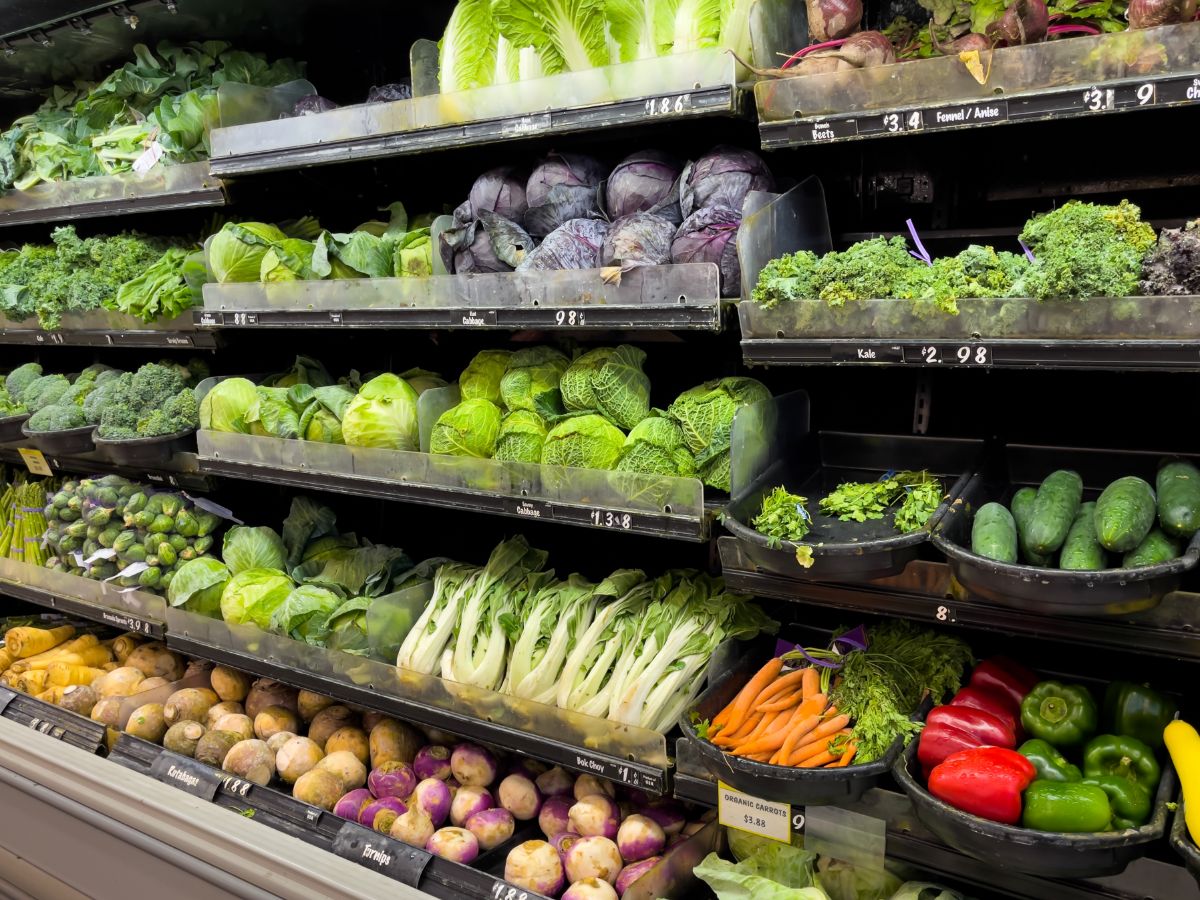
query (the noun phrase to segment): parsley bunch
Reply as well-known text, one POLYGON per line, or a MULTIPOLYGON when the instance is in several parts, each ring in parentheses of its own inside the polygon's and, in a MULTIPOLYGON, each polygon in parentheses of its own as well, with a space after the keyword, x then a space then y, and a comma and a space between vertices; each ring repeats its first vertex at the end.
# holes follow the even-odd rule
POLYGON ((942 489, 940 481, 926 471, 907 471, 883 477, 875 482, 844 482, 818 503, 823 514, 836 517, 843 521, 862 522, 884 518, 887 510, 896 504, 901 503, 894 520, 896 528, 902 533, 908 533, 924 526, 941 501, 942 489))
POLYGON ((761 513, 752 520, 751 524, 755 529, 769 538, 769 545, 776 548, 780 547, 783 540, 799 541, 809 532, 811 517, 805 507, 808 498, 790 493, 782 486, 778 486, 763 498, 761 513))

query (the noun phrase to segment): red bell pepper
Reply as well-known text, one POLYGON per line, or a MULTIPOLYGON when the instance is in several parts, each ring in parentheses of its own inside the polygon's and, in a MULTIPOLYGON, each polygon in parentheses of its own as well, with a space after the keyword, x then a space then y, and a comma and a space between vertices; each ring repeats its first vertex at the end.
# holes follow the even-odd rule
POLYGON ((1019 708, 1012 707, 1007 696, 991 690, 968 685, 959 691, 950 702, 950 706, 964 706, 984 711, 999 719, 1019 739, 1022 733, 1019 718, 1019 708))
POLYGON ((994 746, 1012 749, 1016 747, 1016 735, 1003 721, 987 712, 967 706, 953 706, 947 705, 934 708, 926 718, 927 725, 946 724, 955 727, 975 736, 978 740, 977 746, 994 746))
POLYGON ((981 743, 974 734, 952 725, 944 724, 926 724, 920 735, 917 754, 926 778, 934 768, 949 756, 960 751, 980 747, 981 743))
POLYGON ((1002 656, 996 656, 982 661, 975 667, 969 682, 970 686, 993 691, 1008 698, 1014 710, 1018 710, 1024 698, 1041 679, 1033 672, 1015 661, 1002 656))
POLYGON ((934 769, 928 778, 928 788, 932 795, 965 812, 990 820, 1012 825, 1020 821, 1022 810, 1022 793, 1035 778, 1036 770, 1030 761, 1015 751, 997 747, 982 747, 953 753, 934 769))

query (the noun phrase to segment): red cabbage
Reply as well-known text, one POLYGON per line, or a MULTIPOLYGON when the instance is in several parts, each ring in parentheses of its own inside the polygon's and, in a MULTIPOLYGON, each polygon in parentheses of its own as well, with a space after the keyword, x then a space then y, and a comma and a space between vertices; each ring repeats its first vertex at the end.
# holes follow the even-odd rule
POLYGON ((338 108, 337 104, 330 100, 315 94, 310 94, 299 99, 293 106, 291 116, 296 117, 316 114, 338 108))
POLYGON ((587 217, 598 210, 597 194, 605 173, 601 164, 592 157, 576 154, 559 154, 551 153, 535 167, 526 185, 526 200, 529 206, 523 221, 526 230, 535 237, 543 237, 571 219, 587 217))
POLYGON ((579 218, 570 220, 554 230, 533 252, 527 255, 516 270, 552 270, 597 268, 600 264, 600 254, 605 237, 609 229, 608 223, 598 219, 579 218))
POLYGON ((439 238, 439 252, 448 272, 456 274, 511 271, 534 249, 534 240, 518 225, 502 216, 482 209, 478 218, 465 224, 442 232, 439 238))
POLYGON ((478 218, 481 211, 493 212, 513 222, 521 222, 527 210, 525 180, 510 167, 500 167, 489 170, 477 178, 471 188, 466 206, 466 215, 461 217, 463 221, 478 218))
POLYGON ((411 85, 405 81, 370 87, 367 98, 367 103, 382 102, 387 102, 410 99, 412 98, 412 92, 411 85))
POLYGON ((720 270, 722 296, 736 296, 740 287, 740 268, 736 246, 736 236, 741 223, 741 215, 727 206, 706 206, 694 212, 680 226, 673 240, 671 250, 671 262, 676 263, 711 262, 717 264, 720 270))
POLYGON ((676 224, 661 216, 647 212, 638 212, 623 217, 613 222, 604 240, 600 262, 602 266, 619 265, 625 267, 637 265, 657 265, 671 262, 672 243, 677 230, 676 224))
POLYGON ((605 187, 607 212, 611 218, 618 219, 639 212, 653 212, 679 225, 682 218, 678 204, 679 177, 682 170, 682 164, 672 156, 657 150, 646 150, 631 155, 617 165, 609 175, 605 187))
POLYGON ((525 230, 534 237, 543 238, 569 220, 593 217, 599 213, 597 198, 598 187, 578 186, 560 184, 550 188, 545 197, 545 202, 537 206, 531 205, 524 217, 525 230))
POLYGON ((719 145, 709 153, 684 168, 681 178, 680 191, 681 211, 686 218, 703 207, 724 206, 740 214, 746 195, 751 191, 772 191, 775 186, 774 178, 763 160, 752 151, 719 145))

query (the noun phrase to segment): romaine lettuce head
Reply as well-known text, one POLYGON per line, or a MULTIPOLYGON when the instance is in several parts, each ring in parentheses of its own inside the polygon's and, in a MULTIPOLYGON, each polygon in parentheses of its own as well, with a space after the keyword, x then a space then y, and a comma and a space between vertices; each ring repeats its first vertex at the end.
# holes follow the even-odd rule
POLYGON ((430 453, 440 455, 468 456, 487 459, 493 456, 501 420, 501 410, 494 404, 484 398, 464 401, 441 414, 433 428, 430 437, 430 453))
POLYGON ((310 644, 323 645, 326 634, 326 623, 330 615, 342 603, 342 598, 333 591, 323 587, 305 584, 295 587, 272 612, 269 624, 270 630, 310 644))
POLYGON ((554 415, 561 411, 560 378, 568 367, 569 361, 566 356, 556 349, 543 345, 514 352, 500 383, 501 399, 509 411, 524 409, 536 412, 544 416, 554 415))
POLYGON ((230 378, 217 383, 202 400, 200 406, 200 425, 202 429, 222 432, 249 433, 251 429, 246 421, 246 414, 258 398, 255 385, 250 380, 243 378, 230 378))
POLYGON ((696 468, 695 458, 687 446, 682 429, 677 423, 668 418, 657 416, 643 419, 631 430, 626 438, 616 469, 620 471, 670 476, 689 477, 695 474, 696 468))
POLYGON ((271 617, 277 607, 281 605, 294 588, 294 584, 283 571, 267 568, 253 568, 235 574, 226 584, 221 595, 220 608, 222 618, 229 624, 252 624, 263 630, 269 630, 271 617))
POLYGON ((505 350, 484 350, 477 354, 468 365, 459 378, 461 395, 464 400, 475 399, 483 399, 499 405, 502 401, 500 385, 503 377, 513 356, 512 352, 505 350))
POLYGON ((234 575, 252 569, 285 569, 287 561, 287 552, 281 536, 268 526, 234 526, 227 531, 223 539, 222 558, 234 575))
POLYGON ((202 557, 185 562, 176 570, 168 588, 168 601, 172 607, 181 607, 195 613, 216 618, 221 617, 221 598, 225 586, 233 574, 221 561, 211 557, 202 557))
POLYGON ((623 429, 631 429, 649 415, 650 381, 641 368, 647 355, 641 350, 627 344, 614 348, 598 348, 585 353, 573 362, 562 375, 560 386, 563 403, 567 411, 597 411, 623 429))
POLYGON ((543 445, 542 464, 607 470, 614 468, 621 453, 625 438, 624 433, 601 415, 585 414, 564 420, 549 430, 543 445))
POLYGON ((497 460, 502 460, 540 463, 542 458, 542 448, 547 432, 546 422, 537 413, 526 410, 516 410, 508 414, 502 419, 493 456, 497 460))
POLYGON ((208 248, 208 263, 218 283, 258 281, 263 258, 272 245, 286 239, 286 235, 273 224, 250 222, 246 223, 228 223, 212 238, 208 248))
POLYGON ((726 491, 730 490, 730 447, 734 415, 739 407, 769 399, 771 395, 768 389, 755 379, 743 377, 730 377, 704 383, 681 394, 668 409, 668 415, 680 425, 688 447, 696 456, 697 471, 705 485, 726 491))
POLYGON ((342 421, 342 434, 347 445, 413 451, 418 450, 419 442, 417 403, 417 392, 403 379, 393 373, 384 373, 365 383, 347 409, 342 421))

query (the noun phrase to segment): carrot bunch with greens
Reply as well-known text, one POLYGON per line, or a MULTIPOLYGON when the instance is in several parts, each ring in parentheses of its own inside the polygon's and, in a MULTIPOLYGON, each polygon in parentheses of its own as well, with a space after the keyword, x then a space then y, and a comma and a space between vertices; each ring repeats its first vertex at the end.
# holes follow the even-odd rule
POLYGON ((838 711, 821 687, 821 677, 815 666, 784 670, 782 658, 772 658, 757 672, 730 703, 716 715, 706 731, 708 739, 727 753, 760 762, 803 768, 848 766, 857 749, 849 716, 838 711))

